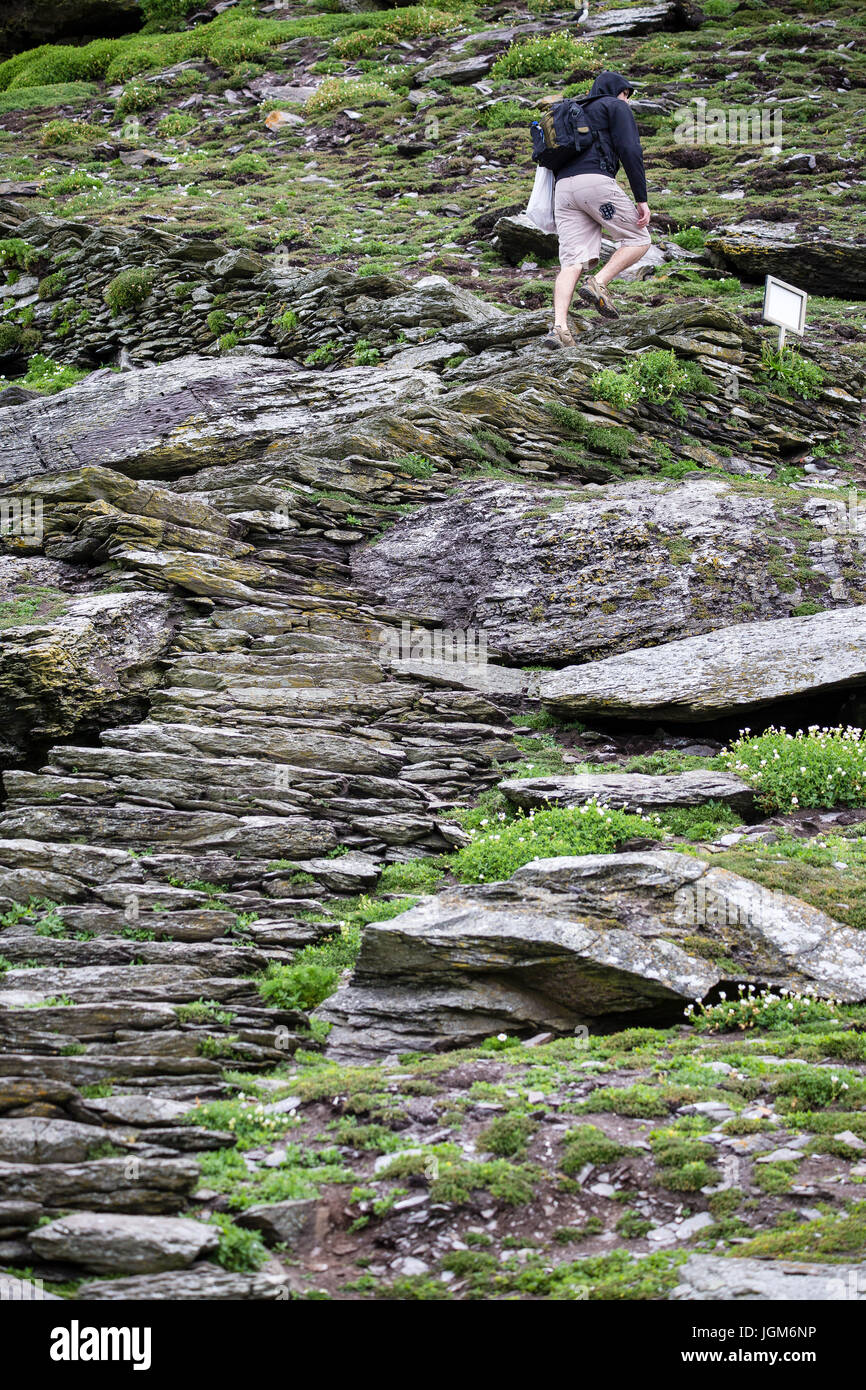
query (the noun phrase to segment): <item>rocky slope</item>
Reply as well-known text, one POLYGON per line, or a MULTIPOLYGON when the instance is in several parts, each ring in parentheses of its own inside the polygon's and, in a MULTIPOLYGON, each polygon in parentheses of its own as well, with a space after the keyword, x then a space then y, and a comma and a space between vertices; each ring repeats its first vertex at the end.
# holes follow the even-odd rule
MULTIPOLYGON (((862 722, 864 578, 860 539, 863 363, 838 330, 862 311, 841 299, 820 301, 795 373, 775 371, 754 313, 756 286, 729 283, 734 254, 713 203, 706 254, 671 240, 682 183, 656 198, 663 260, 625 291, 631 310, 615 325, 577 318, 578 347, 555 353, 543 340, 550 319, 506 199, 526 181, 508 163, 534 82, 493 70, 516 38, 556 35, 564 19, 555 9, 447 11, 354 14, 191 17, 182 7, 80 64, 60 48, 0 65, 4 131, 19 143, 0 208, 5 273, 0 668, 4 802, 0 838, 0 1266, 12 1294, 43 1278, 48 1296, 89 1299, 790 1298, 796 1285, 823 1299, 861 1269, 866 981, 864 795, 770 808, 749 769, 718 756, 744 715, 794 728, 820 698, 826 722, 862 722), (307 179, 331 241, 296 225, 276 256, 268 227, 288 214, 249 159, 280 151, 279 180, 307 179), (345 190, 360 168, 389 219, 384 251, 345 237, 345 190), (478 163, 436 145, 472 112, 490 143, 478 163), (581 816, 614 826, 597 853, 568 850, 581 816), (186 162, 217 197, 207 218, 176 182, 186 162), (45 134, 56 167, 35 179, 26 142, 45 134), (115 126, 126 113, 165 143, 161 154, 115 126), (404 233, 417 214, 430 213, 431 255, 404 233), (494 205, 479 213, 471 169, 483 170, 494 205), (435 95, 441 133, 422 127, 427 93, 435 95), (489 834, 492 869, 465 867, 489 834), (497 859, 524 832, 538 850, 497 859), (226 148, 237 194, 223 199, 226 148), (333 78, 356 83, 326 106, 333 78)), ((657 87, 637 108, 657 170, 689 66, 766 91, 749 9, 709 0, 705 17, 683 5, 596 8, 586 28, 594 44, 657 87)), ((807 25, 845 137, 861 74, 853 9, 835 5, 832 48, 818 24, 774 10, 774 27, 807 25)), ((776 155, 741 170, 761 204, 790 177, 776 155)), ((856 154, 821 154, 842 171, 854 202, 856 154)), ((856 240, 838 290, 860 294, 856 240)), ((802 59, 790 28, 774 39, 798 74, 802 59)), ((667 162, 703 192, 707 165, 667 162)), ((788 66, 777 75, 779 100, 794 103, 788 66)), ((798 231, 819 235, 807 197, 798 231)), ((828 230, 820 265, 841 265, 828 230)), ((837 240, 852 233, 820 204, 837 240)))

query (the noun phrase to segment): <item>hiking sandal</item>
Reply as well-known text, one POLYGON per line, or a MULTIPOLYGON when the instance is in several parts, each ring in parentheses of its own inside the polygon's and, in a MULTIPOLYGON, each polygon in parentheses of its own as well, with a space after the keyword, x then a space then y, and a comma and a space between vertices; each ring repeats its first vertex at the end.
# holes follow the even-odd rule
POLYGON ((591 276, 582 284, 578 284, 578 294, 595 308, 602 316, 613 319, 619 318, 619 314, 606 288, 599 284, 595 277, 591 276))
POLYGON ((546 336, 545 341, 550 347, 575 347, 576 343, 569 329, 554 325, 546 336))

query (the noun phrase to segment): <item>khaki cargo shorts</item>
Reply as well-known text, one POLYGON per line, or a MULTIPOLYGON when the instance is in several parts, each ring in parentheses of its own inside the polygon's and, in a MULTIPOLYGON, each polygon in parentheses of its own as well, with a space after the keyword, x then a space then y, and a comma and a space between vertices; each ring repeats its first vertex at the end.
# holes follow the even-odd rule
POLYGON ((612 177, 600 173, 586 173, 558 180, 555 187, 555 218, 559 242, 560 265, 564 267, 589 266, 598 263, 603 233, 611 240, 630 245, 651 245, 651 238, 647 228, 638 228, 636 207, 612 177))

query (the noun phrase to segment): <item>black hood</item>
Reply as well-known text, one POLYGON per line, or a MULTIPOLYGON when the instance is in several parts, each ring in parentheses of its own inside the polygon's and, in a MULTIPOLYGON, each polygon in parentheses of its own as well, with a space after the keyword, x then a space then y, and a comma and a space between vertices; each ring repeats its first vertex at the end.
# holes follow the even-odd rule
POLYGON ((617 72, 609 71, 604 71, 595 79, 589 94, 589 99, 593 99, 606 96, 616 98, 621 92, 626 91, 632 92, 635 85, 617 72))

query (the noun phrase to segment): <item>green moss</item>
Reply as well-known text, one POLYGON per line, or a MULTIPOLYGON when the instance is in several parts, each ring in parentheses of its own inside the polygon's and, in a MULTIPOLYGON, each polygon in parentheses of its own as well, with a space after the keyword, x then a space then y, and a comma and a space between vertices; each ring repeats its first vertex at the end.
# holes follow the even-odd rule
POLYGON ((536 1129, 536 1125, 528 1115, 516 1111, 496 1118, 478 1135, 478 1147, 482 1152, 495 1154, 504 1157, 519 1157, 525 1153, 528 1143, 536 1129))
POLYGON ((569 1175, 577 1175, 587 1163, 598 1165, 611 1163, 628 1153, 627 1149, 617 1141, 608 1137, 602 1130, 591 1124, 583 1124, 568 1131, 563 1139, 563 1154, 559 1165, 562 1171, 569 1175))
POLYGON ((155 281, 155 271, 148 267, 134 267, 121 272, 109 282, 103 293, 104 300, 114 315, 138 307, 149 297, 155 281))

